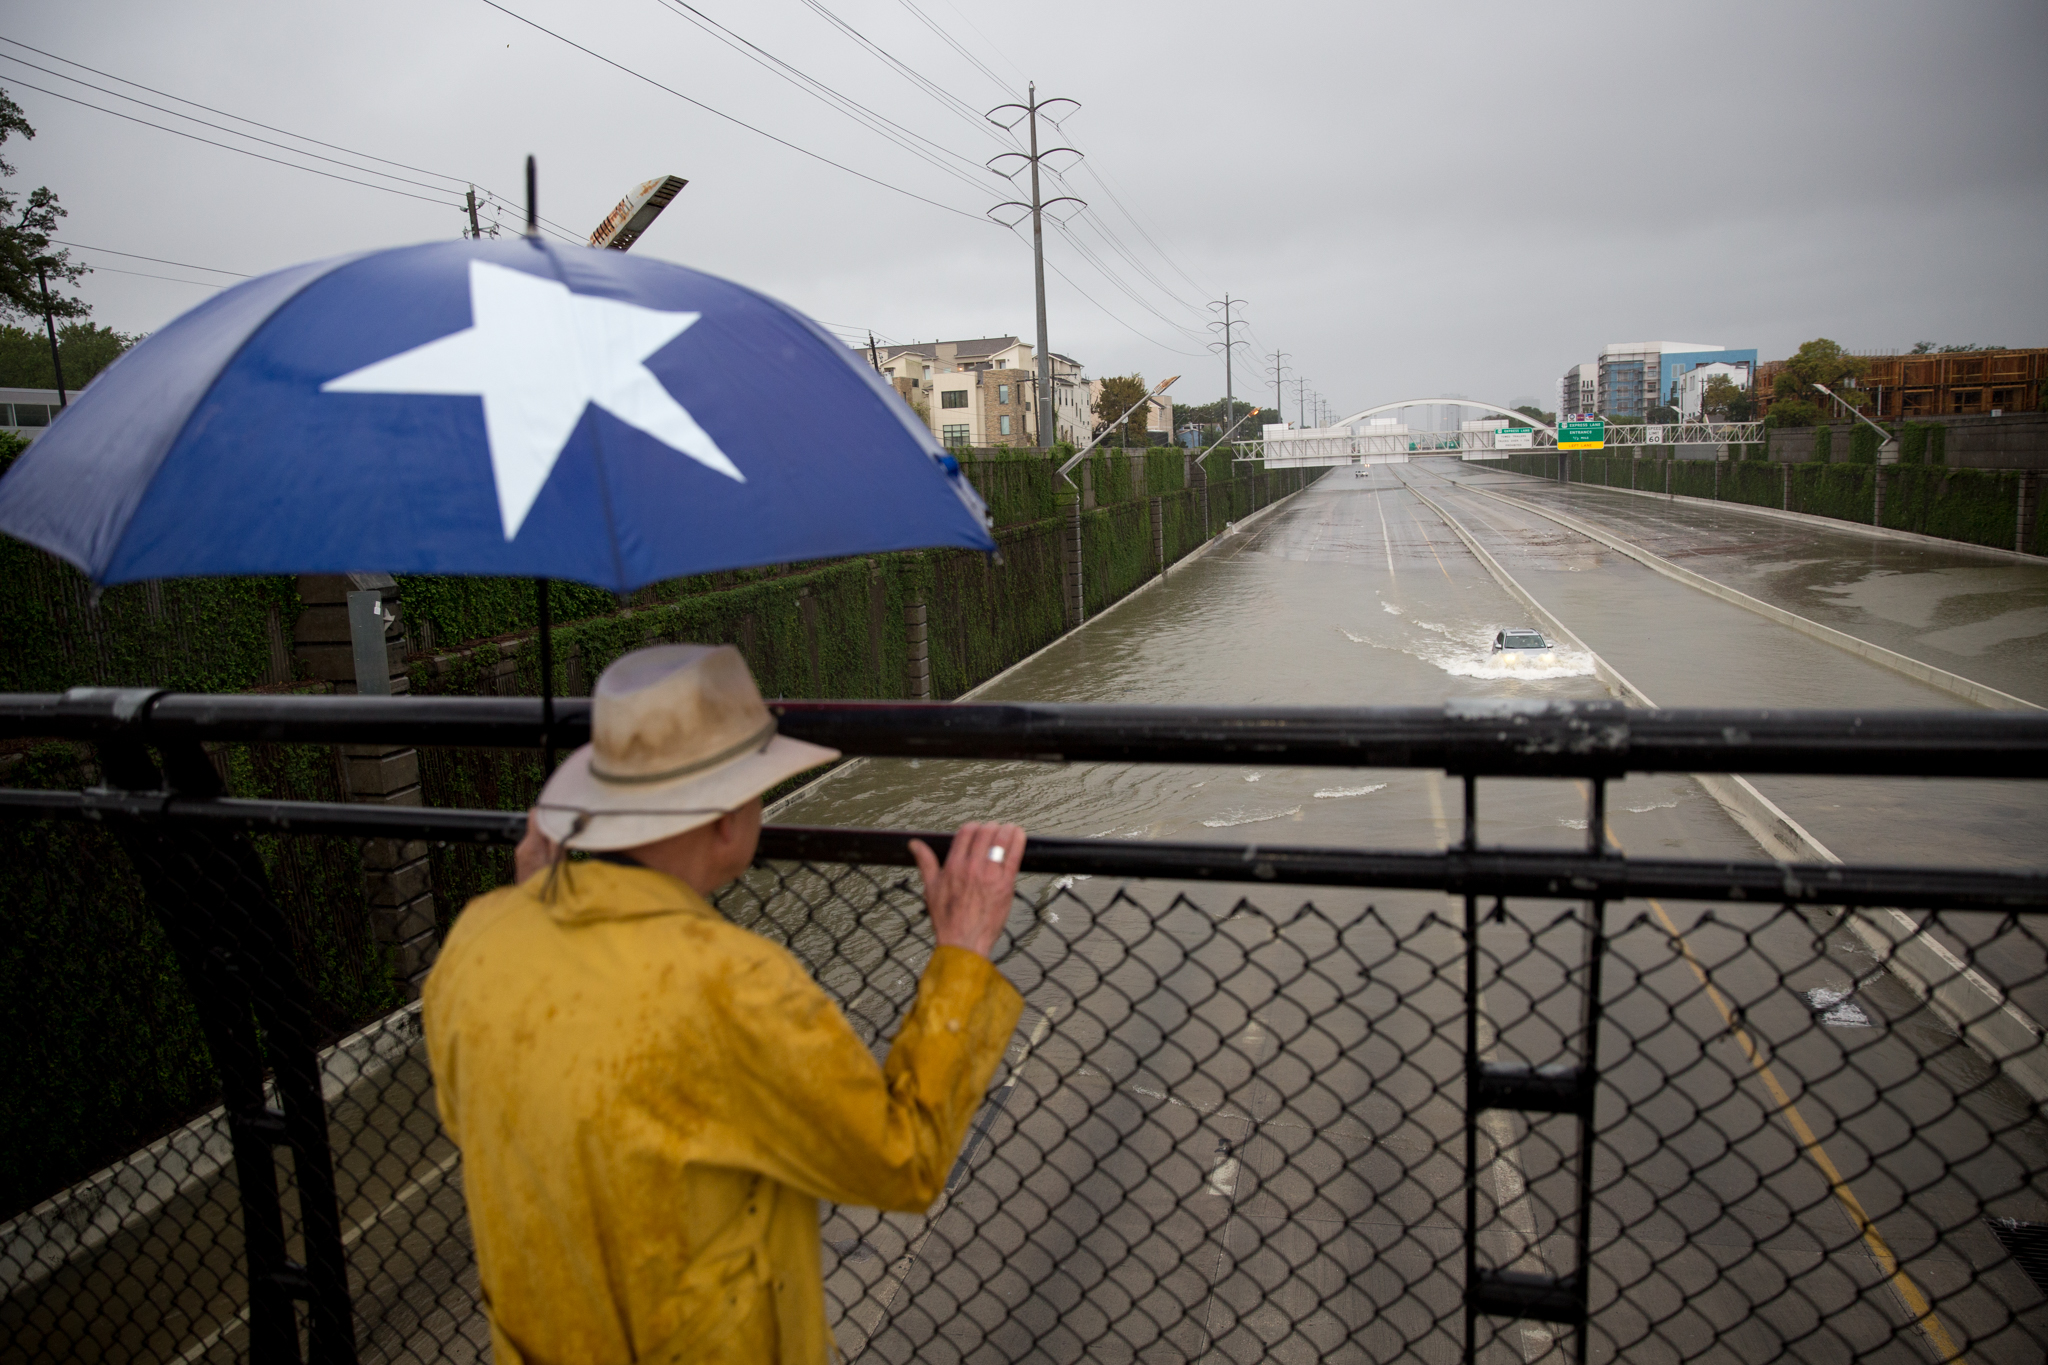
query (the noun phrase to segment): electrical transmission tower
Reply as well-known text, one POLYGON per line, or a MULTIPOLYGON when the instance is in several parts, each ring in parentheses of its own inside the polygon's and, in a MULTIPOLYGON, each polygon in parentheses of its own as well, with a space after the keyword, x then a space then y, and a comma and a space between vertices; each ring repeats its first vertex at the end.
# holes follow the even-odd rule
POLYGON ((1222 341, 1209 343, 1212 351, 1220 350, 1225 361, 1226 375, 1226 411, 1223 418, 1221 430, 1228 433, 1235 424, 1234 401, 1233 357, 1234 348, 1249 344, 1236 338, 1232 328, 1247 325, 1242 318, 1232 318, 1232 309, 1243 305, 1247 301, 1240 299, 1233 299, 1227 294, 1219 301, 1212 301, 1209 306, 1222 311, 1222 319, 1209 323, 1210 329, 1222 331, 1222 341))
POLYGON ((1266 357, 1271 362, 1266 371, 1272 378, 1275 385, 1275 405, 1274 409, 1280 420, 1284 423, 1284 414, 1282 386, 1287 381, 1285 377, 1291 368, 1284 363, 1290 357, 1289 353, 1275 351, 1266 357))
MULTIPOLYGON (((996 216, 1004 208, 1026 211, 1031 219, 1035 277, 1037 334, 1036 343, 1038 438, 1040 446, 1047 449, 1058 440, 1047 321, 1042 223, 1044 209, 1066 201, 1085 209, 1085 202, 1071 195, 1044 200, 1041 195, 1040 163, 1048 157, 1068 152, 1078 161, 1082 154, 1070 147, 1039 148, 1038 120, 1042 112, 1060 106, 1071 106, 1068 113, 1079 109, 1079 102, 1061 97, 1041 102, 1036 99, 1035 82, 1028 86, 1028 103, 1000 105, 986 114, 989 121, 1007 130, 1028 119, 1030 152, 1007 152, 989 160, 988 167, 1012 180, 1028 164, 1030 172, 1031 201, 1007 201, 988 210, 989 216, 1011 229, 1023 220, 1017 217, 1007 222, 996 216), (997 116, 1008 110, 1019 112, 1006 123, 997 116), (1005 172, 998 163, 1012 161, 1020 163, 1005 172)), ((1057 127, 1057 119, 1049 115, 1046 119, 1057 127)))

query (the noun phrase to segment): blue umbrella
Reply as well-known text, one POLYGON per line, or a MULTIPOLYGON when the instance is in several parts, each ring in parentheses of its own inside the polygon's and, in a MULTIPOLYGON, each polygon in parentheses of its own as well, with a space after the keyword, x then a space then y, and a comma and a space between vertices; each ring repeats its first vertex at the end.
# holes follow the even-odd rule
POLYGON ((792 308, 730 282, 670 263, 530 239, 433 243, 311 263, 245 282, 184 315, 133 349, 83 392, 0 482, 0 529, 73 562, 98 585, 189 575, 375 571, 566 578, 624 592, 667 578, 772 563, 933 546, 994 550, 982 501, 922 423, 850 349, 792 308))

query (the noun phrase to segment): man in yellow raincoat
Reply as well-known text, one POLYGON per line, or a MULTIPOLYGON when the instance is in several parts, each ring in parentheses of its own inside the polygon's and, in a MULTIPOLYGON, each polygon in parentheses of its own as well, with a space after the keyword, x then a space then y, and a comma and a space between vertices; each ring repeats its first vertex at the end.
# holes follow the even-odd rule
POLYGON ((798 961, 785 949, 723 920, 706 898, 751 865, 760 829, 762 790, 837 754, 778 735, 740 656, 729 647, 667 646, 630 653, 606 670, 593 694, 593 739, 549 779, 518 855, 518 884, 475 899, 457 920, 424 990, 424 1021, 441 1117, 463 1155, 463 1181, 497 1365, 623 1365, 627 1362, 769 1362, 820 1365, 832 1355, 820 1271, 818 1199, 918 1213, 937 1196, 1017 1022, 1023 1002, 987 958, 1008 913, 1025 832, 1013 825, 965 824, 942 865, 927 846, 913 840, 936 940, 914 1004, 881 1067, 798 961))

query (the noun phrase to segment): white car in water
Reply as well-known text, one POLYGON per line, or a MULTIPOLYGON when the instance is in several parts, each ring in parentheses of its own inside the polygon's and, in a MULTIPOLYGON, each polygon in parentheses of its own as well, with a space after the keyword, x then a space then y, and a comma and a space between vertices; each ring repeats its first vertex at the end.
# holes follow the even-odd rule
POLYGON ((1491 651, 1497 654, 1505 653, 1513 657, 1534 657, 1552 652, 1554 645, 1538 632, 1529 629, 1511 628, 1496 632, 1491 651))

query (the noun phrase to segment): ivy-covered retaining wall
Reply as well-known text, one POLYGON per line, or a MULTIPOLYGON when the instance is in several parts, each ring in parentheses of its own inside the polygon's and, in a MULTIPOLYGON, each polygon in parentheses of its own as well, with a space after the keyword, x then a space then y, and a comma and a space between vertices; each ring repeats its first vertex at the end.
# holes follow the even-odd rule
MULTIPOLYGON (((0 1219, 218 1102, 206 1051, 175 963, 114 840, 94 826, 0 820, 0 1006, 12 1044, 0 1053, 0 1219)), ((655 584, 622 603, 607 591, 555 585, 557 692, 580 696, 609 661, 645 643, 678 640, 732 643, 745 653, 765 696, 875 698, 904 696, 908 657, 903 607, 926 603, 932 694, 953 698, 1058 636, 1063 627, 1060 488, 1044 456, 974 459, 966 468, 997 511, 999 560, 964 551, 926 551, 769 568, 655 584)), ((0 690, 52 691, 87 683, 220 691, 286 686, 299 601, 291 579, 197 580, 108 590, 93 609, 81 575, 35 550, 0 538, 0 560, 28 625, 0 642, 0 690)), ((1224 525, 1305 485, 1313 473, 1239 466, 1239 476, 1208 485, 1209 530, 1182 451, 1108 452, 1088 462, 1099 506, 1083 513, 1084 581, 1091 616, 1139 586, 1153 573, 1149 497, 1159 496, 1169 564, 1224 525)), ((391 1008, 399 995, 365 917, 360 843, 344 839, 258 839, 324 1027, 334 1036, 391 1008)), ((533 585, 522 580, 402 578, 415 692, 450 695, 538 693, 533 585)), ((519 751, 423 750, 422 787, 427 804, 520 809, 538 793, 539 756, 519 751)), ((342 800, 335 752, 326 746, 242 746, 215 756, 234 795, 342 800)), ((445 923, 474 893, 502 883, 510 869, 505 851, 436 849, 430 861, 436 904, 445 923)), ((89 749, 38 743, 0 755, 0 786, 76 787, 95 779, 89 749)))
MULTIPOLYGON (((1884 527, 2004 549, 2014 549, 2022 479, 2031 476, 2028 471, 1951 468, 1919 461, 1879 467, 1874 461, 1876 433, 1870 433, 1872 459, 1835 463, 1807 462, 1788 465, 1772 461, 1678 461, 1575 452, 1566 455, 1569 482, 1655 491, 1794 511, 1871 524, 1877 478, 1884 478, 1884 527)), ((1512 456, 1504 463, 1510 471, 1556 481, 1559 470, 1556 452, 1512 456)), ((2037 482, 2029 547, 2038 553, 2048 542, 2048 509, 2043 509, 2039 474, 2032 475, 2037 482)), ((1940 442, 1920 430, 1920 455, 1940 442)))
MULTIPOLYGON (((0 1217, 5 1217, 219 1102, 205 1042, 174 957, 116 840, 102 827, 81 822, 0 820, 0 1024, 11 1044, 0 1052, 0 1217)), ((401 1002, 382 953, 368 931, 359 841, 259 836, 254 841, 290 930, 297 966, 313 989, 315 1018, 331 1037, 401 1002)), ((232 795, 342 800, 334 750, 326 746, 253 745, 224 748, 214 756, 232 795)), ((46 742, 11 757, 4 783, 23 787, 78 788, 98 779, 89 749, 46 742)))

